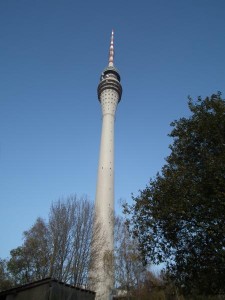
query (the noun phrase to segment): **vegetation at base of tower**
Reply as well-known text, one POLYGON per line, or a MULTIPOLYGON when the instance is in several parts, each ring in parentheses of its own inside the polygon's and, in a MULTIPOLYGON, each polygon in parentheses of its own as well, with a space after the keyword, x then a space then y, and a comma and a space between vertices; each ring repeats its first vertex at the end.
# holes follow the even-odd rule
POLYGON ((90 248, 92 233, 92 229, 94 213, 94 204, 84 197, 80 198, 72 195, 65 200, 61 199, 51 205, 49 216, 48 223, 39 217, 34 224, 29 230, 24 232, 24 241, 23 245, 10 251, 10 259, 1 261, 0 268, 0 289, 4 289, 5 287, 16 286, 48 277, 52 277, 64 282, 78 286, 83 286, 87 284, 90 259, 90 248))
POLYGON ((3 290, 5 290, 11 288, 12 286, 11 278, 10 277, 7 270, 7 261, 2 259, 0 259, 0 291, 3 290))
POLYGON ((144 266, 142 262, 142 257, 140 252, 138 248, 138 243, 137 239, 133 239, 130 235, 125 222, 124 218, 117 216, 115 219, 115 274, 116 284, 117 288, 125 290, 128 294, 132 295, 134 290, 142 283, 145 281, 147 272, 147 266, 144 266))
MULTIPOLYGON (((94 204, 86 198, 79 198, 75 196, 71 196, 64 199, 60 199, 52 204, 50 209, 48 221, 38 217, 33 226, 28 230, 23 233, 24 241, 22 245, 10 251, 10 259, 0 260, 0 291, 13 287, 48 277, 52 277, 59 280, 73 285, 92 288, 90 280, 90 273, 91 265, 98 256, 101 246, 101 240, 99 237, 100 232, 99 227, 95 225, 95 231, 93 239, 96 238, 100 243, 95 249, 91 248, 91 244, 93 228, 94 204)), ((121 217, 115 217, 115 247, 114 258, 110 254, 105 257, 107 265, 111 266, 114 260, 116 288, 121 292, 134 299, 149 299, 149 292, 155 300, 157 295, 164 295, 165 293, 161 288, 164 284, 162 280, 153 275, 142 262, 142 257, 138 248, 137 239, 133 239, 129 234, 125 224, 125 220, 121 217)))
POLYGON ((165 276, 179 288, 185 295, 203 295, 201 299, 206 299, 206 295, 212 295, 225 293, 225 175, 225 102, 221 97, 220 92, 204 99, 198 98, 196 102, 189 98, 188 105, 191 113, 189 117, 176 120, 170 124, 173 128, 169 136, 174 139, 170 147, 171 153, 166 159, 166 163, 156 177, 149 182, 145 189, 140 191, 138 196, 133 198, 133 205, 125 205, 124 209, 129 227, 133 234, 139 241, 141 251, 146 261, 150 261, 156 264, 165 263, 165 276))

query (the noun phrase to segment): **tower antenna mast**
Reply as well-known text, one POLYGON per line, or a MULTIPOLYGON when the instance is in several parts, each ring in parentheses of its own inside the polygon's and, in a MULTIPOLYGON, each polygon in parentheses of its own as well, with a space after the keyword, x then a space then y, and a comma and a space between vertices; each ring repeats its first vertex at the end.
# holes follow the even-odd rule
POLYGON ((110 47, 109 52, 109 66, 113 67, 114 63, 114 30, 112 30, 111 37, 110 47))

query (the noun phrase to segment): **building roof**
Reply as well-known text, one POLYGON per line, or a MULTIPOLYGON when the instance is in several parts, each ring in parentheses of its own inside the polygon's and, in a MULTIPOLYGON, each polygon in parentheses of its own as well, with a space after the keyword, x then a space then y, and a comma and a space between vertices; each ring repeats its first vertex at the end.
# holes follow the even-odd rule
POLYGON ((95 294, 95 292, 93 291, 78 287, 73 286, 69 284, 65 283, 62 282, 52 278, 47 278, 43 279, 33 282, 23 285, 16 287, 0 292, 0 296, 17 293, 25 290, 32 289, 32 288, 46 284, 56 283, 65 287, 68 287, 77 290, 87 293, 95 294))

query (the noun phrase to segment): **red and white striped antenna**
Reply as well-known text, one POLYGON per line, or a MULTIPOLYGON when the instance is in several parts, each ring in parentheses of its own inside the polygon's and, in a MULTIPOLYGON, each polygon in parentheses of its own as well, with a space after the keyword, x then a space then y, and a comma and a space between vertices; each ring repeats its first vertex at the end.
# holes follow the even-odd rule
POLYGON ((109 66, 112 67, 114 66, 114 30, 112 30, 111 37, 110 47, 109 52, 109 66))

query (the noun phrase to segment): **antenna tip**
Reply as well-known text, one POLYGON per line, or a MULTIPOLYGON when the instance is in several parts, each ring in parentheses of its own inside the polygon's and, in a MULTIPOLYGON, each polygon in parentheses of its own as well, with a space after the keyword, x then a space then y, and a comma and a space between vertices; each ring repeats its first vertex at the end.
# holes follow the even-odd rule
POLYGON ((113 66, 114 56, 114 30, 112 29, 111 39, 110 43, 109 56, 109 66, 113 66))

